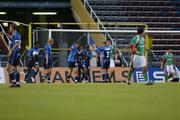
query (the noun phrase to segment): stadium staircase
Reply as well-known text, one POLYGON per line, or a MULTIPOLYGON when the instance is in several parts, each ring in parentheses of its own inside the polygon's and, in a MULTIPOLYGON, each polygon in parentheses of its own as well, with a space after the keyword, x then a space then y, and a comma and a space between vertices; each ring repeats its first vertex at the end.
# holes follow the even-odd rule
MULTIPOLYGON (((140 23, 139 22, 147 24, 151 30, 180 30, 180 0, 88 0, 89 3, 99 18, 104 24, 106 28, 112 30, 112 29, 116 30, 129 29, 137 29, 137 27, 131 27, 129 26, 125 27, 117 24, 119 23, 130 22, 128 23, 136 22, 140 23)), ((177 33, 175 34, 148 34, 152 37, 153 41, 153 51, 157 58, 161 58, 162 54, 167 50, 173 47, 174 53, 176 56, 176 61, 180 61, 180 37, 177 33)), ((115 35, 111 34, 112 38, 117 40, 117 46, 121 47, 128 46, 128 44, 133 36, 127 36, 126 34, 122 35, 115 35)), ((154 61, 155 65, 160 64, 154 61)), ((180 66, 180 62, 178 63, 180 66)))
MULTIPOLYGON (((72 12, 73 10, 73 15, 75 19, 78 23, 92 23, 87 26, 87 24, 80 24, 81 29, 88 29, 99 30, 99 28, 97 24, 94 20, 90 15, 87 10, 87 8, 86 10, 81 0, 71 0, 72 12)), ((91 34, 92 39, 95 41, 97 45, 101 45, 103 40, 105 40, 105 38, 103 34, 91 34)))

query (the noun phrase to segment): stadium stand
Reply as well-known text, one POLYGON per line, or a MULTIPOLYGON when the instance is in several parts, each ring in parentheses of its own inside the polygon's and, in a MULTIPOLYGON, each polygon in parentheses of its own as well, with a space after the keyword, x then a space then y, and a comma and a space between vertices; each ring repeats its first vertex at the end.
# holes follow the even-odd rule
MULTIPOLYGON (((178 0, 110 0, 112 1, 106 0, 88 0, 89 3, 101 21, 102 22, 104 22, 107 29, 116 29, 114 30, 123 29, 135 29, 137 28, 129 27, 123 27, 115 23, 130 22, 142 22, 148 25, 149 29, 156 30, 179 30, 180 28, 180 1, 178 0), (114 24, 108 25, 109 23, 113 23, 114 21, 114 24)), ((173 48, 174 52, 177 56, 177 60, 175 61, 180 61, 180 56, 178 55, 180 51, 179 47, 180 47, 179 35, 177 34, 148 34, 152 37, 153 41, 153 52, 160 58, 163 53, 167 50, 171 48, 173 48)), ((120 47, 123 46, 128 46, 129 40, 127 40, 123 42, 120 40, 129 39, 122 35, 117 35, 119 36, 116 36, 118 46, 120 47)), ((111 35, 114 39, 115 36, 111 35)))
POLYGON ((180 18, 180 13, 179 15, 180 7, 179 9, 180 2, 178 1, 164 0, 159 1, 153 0, 149 1, 143 0, 117 0, 110 0, 112 1, 104 0, 99 1, 97 0, 88 0, 88 1, 96 13, 102 21, 126 22, 143 22, 147 23, 150 27, 154 28, 161 27, 165 29, 171 29, 175 28, 180 27, 180 22, 179 24, 180 18))

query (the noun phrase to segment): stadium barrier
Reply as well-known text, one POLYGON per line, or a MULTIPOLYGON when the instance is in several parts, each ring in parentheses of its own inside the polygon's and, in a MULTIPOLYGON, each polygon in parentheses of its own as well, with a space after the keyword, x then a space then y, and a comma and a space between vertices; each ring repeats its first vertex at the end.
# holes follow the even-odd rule
MULTIPOLYGON (((67 67, 56 67, 52 69, 51 78, 52 82, 59 83, 66 83, 67 79, 68 69, 67 67)), ((115 70, 115 74, 114 72, 111 82, 113 83, 117 82, 121 82, 123 80, 127 80, 128 70, 128 68, 124 68, 116 67, 117 68, 110 69, 109 72, 112 72, 110 71, 115 70)), ((96 67, 92 67, 90 71, 90 82, 93 83, 97 83, 102 81, 101 76, 101 69, 96 67)), ((9 83, 9 81, 8 74, 5 68, 1 68, 4 69, 4 75, 5 75, 3 79, 2 77, 2 81, 5 81, 5 83, 9 83)), ((25 71, 26 73, 27 68, 20 68, 21 77, 20 80, 23 81, 25 76, 25 71)), ((36 79, 38 84, 39 82, 40 84, 41 78, 42 77, 40 77, 44 71, 43 67, 42 69, 41 67, 40 70, 39 74, 38 74, 36 79)), ((71 82, 73 83, 74 78, 74 74, 73 72, 70 83, 71 82)))
MULTIPOLYGON (((68 69, 67 67, 56 67, 52 69, 51 78, 52 82, 59 83, 66 83, 67 79, 68 69)), ((120 68, 122 67, 120 67, 110 68, 109 72, 110 74, 113 70, 115 71, 111 80, 110 83, 116 83, 120 82, 125 81, 127 80, 128 70, 130 68, 126 67, 120 68)), ((164 71, 158 67, 152 67, 148 68, 149 79, 152 80, 154 80, 156 82, 165 82, 164 73, 164 71)), ((96 67, 92 67, 90 71, 90 82, 93 83, 98 83, 102 82, 101 73, 101 68, 96 67)), ((141 69, 136 69, 133 74, 132 80, 137 83, 144 83, 143 73, 142 75, 141 69)), ((9 83, 8 74, 5 68, 0 68, 0 83, 9 83)), ((26 68, 20 68, 21 76, 21 81, 23 82, 25 76, 26 68)), ((40 68, 40 71, 36 78, 38 84, 41 80, 41 75, 44 71, 44 69, 42 68, 40 68)), ((180 71, 179 73, 180 67, 177 67, 176 74, 175 78, 176 78, 180 79, 180 71)), ((72 74, 71 81, 69 82, 73 83, 74 81, 74 74, 72 74)))

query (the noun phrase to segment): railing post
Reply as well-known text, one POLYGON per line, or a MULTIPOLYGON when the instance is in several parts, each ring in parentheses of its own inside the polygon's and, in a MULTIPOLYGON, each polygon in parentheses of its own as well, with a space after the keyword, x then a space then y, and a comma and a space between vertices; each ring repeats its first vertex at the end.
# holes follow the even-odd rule
POLYGON ((107 40, 107 33, 105 33, 105 40, 107 40))
POLYGON ((86 0, 84 0, 84 6, 86 9, 86 0))
POLYGON ((49 33, 48 37, 51 38, 52 38, 52 32, 49 28, 49 33))
POLYGON ((90 11, 90 14, 93 19, 92 10, 92 8, 90 11))
POLYGON ((99 28, 100 24, 99 26, 100 22, 98 18, 98 29, 100 29, 100 26, 99 28))

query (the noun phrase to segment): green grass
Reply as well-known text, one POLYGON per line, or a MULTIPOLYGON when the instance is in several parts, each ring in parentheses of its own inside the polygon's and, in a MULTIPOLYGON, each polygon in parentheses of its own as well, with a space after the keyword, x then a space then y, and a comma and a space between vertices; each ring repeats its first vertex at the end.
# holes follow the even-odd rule
POLYGON ((143 84, 133 84, 129 86, 125 84, 120 84, 115 84, 48 84, 26 85, 22 85, 21 89, 15 88, 8 88, 8 85, 0 85, 0 120, 180 120, 180 83, 170 83, 156 84, 153 86, 146 86, 143 84))

